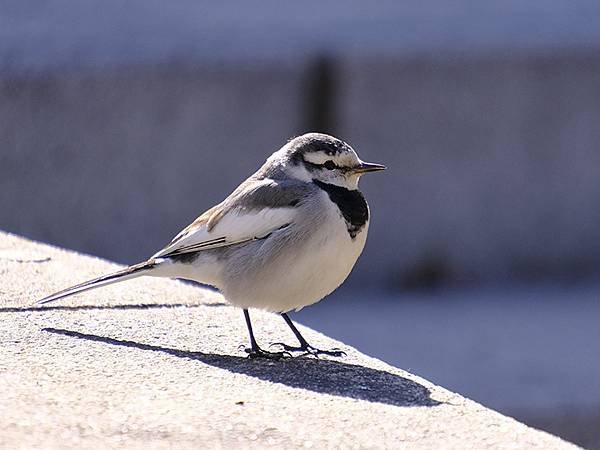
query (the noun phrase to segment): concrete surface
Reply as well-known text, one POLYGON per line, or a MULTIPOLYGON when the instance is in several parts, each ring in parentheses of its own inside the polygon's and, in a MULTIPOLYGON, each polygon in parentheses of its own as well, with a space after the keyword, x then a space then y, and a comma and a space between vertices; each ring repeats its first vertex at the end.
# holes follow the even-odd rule
POLYGON ((315 308, 307 308, 296 315, 297 320, 393 365, 401 365, 443 385, 467 395, 486 405, 507 413, 526 411, 558 415, 569 410, 573 413, 600 410, 600 328, 597 321, 600 316, 600 284, 576 287, 556 286, 520 286, 441 291, 432 293, 412 292, 393 294, 374 291, 372 295, 352 293, 352 289, 342 289, 315 308), (468 373, 463 373, 458 367, 468 368, 468 373), (413 338, 420 342, 419 346, 414 345, 413 338))
POLYGON ((342 287, 316 308, 306 308, 295 316, 296 320, 392 365, 402 367, 529 425, 543 429, 589 449, 600 450, 600 363, 600 329, 597 324, 600 313, 600 283, 567 284, 547 283, 516 284, 394 293, 374 290, 361 293, 352 288, 342 287))
MULTIPOLYGON (((241 312, 223 304, 219 294, 171 280, 140 279, 100 290, 40 310, 29 307, 32 301, 54 290, 116 268, 108 262, 4 234, 0 237, 0 338, 0 384, 3 388, 0 404, 0 448, 87 448, 108 447, 119 448, 264 447, 343 448, 576 448, 567 442, 533 429, 409 373, 362 354, 352 348, 305 328, 308 340, 322 347, 340 346, 349 353, 343 360, 300 358, 276 362, 248 360, 237 347, 247 341, 241 312)), ((254 312, 256 330, 261 343, 291 338, 282 321, 272 314, 254 312)))

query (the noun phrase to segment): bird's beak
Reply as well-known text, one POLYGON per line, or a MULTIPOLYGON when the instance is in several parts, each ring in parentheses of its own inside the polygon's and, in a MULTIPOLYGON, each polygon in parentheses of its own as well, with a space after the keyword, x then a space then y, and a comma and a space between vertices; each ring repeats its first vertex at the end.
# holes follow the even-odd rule
POLYGON ((359 165, 354 168, 354 172, 357 173, 361 174, 363 173, 377 171, 386 169, 386 166, 378 164, 362 162, 359 165))

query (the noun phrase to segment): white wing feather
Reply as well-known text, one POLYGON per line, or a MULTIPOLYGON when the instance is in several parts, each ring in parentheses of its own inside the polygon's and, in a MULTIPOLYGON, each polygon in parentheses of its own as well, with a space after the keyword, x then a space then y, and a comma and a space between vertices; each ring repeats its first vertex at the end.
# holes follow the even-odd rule
POLYGON ((233 245, 265 237, 271 233, 292 222, 295 214, 294 208, 270 208, 251 210, 246 210, 239 208, 233 208, 226 213, 211 230, 206 222, 191 230, 151 257, 156 258, 233 245))

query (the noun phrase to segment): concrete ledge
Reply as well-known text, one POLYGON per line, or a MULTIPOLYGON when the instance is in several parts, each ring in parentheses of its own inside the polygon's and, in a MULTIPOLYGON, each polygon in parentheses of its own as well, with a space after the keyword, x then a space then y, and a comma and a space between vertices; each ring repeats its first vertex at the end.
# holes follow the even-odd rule
MULTIPOLYGON (((240 311, 226 305, 220 295, 176 281, 141 279, 91 292, 39 310, 29 306, 34 299, 65 286, 116 268, 112 263, 29 241, 10 234, 0 234, 0 385, 3 391, 0 403, 0 448, 190 448, 194 447, 293 448, 371 447, 378 448, 576 448, 567 442, 531 428, 400 369, 392 367, 305 327, 306 336, 318 346, 343 348, 349 355, 341 360, 299 358, 277 362, 247 360, 237 346, 246 343, 246 331, 240 311)), ((293 339, 283 322, 269 313, 253 312, 257 334, 262 343, 293 339)))

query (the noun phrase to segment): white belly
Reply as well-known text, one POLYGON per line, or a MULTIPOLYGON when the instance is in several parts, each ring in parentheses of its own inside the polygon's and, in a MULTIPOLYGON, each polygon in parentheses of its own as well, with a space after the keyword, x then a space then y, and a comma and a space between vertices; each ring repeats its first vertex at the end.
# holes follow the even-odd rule
POLYGON ((354 239, 349 236, 345 222, 336 209, 331 208, 329 217, 322 222, 326 227, 322 226, 302 245, 289 252, 278 257, 276 264, 270 264, 267 270, 259 271, 253 276, 245 279, 231 280, 222 287, 225 298, 234 305, 244 308, 259 308, 274 312, 285 312, 299 309, 317 302, 335 290, 347 278, 365 245, 368 229, 368 222, 354 239))

